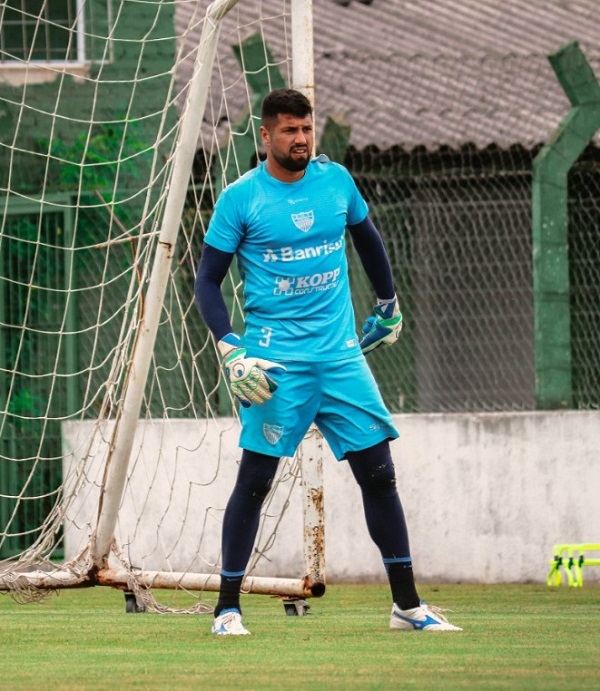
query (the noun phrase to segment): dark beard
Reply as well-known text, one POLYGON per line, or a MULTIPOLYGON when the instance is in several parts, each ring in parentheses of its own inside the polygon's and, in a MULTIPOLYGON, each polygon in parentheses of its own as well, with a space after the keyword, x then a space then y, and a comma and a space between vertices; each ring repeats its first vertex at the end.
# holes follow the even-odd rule
POLYGON ((308 156, 304 159, 295 159, 289 156, 275 156, 276 161, 281 167, 290 172, 299 172, 305 170, 309 163, 310 157, 308 156))

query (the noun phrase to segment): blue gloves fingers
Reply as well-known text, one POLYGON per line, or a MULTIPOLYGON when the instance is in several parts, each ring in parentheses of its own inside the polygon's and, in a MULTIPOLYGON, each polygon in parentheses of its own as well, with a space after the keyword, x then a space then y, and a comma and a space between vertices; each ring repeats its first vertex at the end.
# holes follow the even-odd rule
POLYGON ((398 307, 397 298, 392 301, 375 306, 373 315, 369 316, 362 327, 362 331, 363 335, 360 342, 361 349, 364 354, 368 353, 382 345, 389 345, 395 343, 399 337, 402 327, 402 315, 398 307))

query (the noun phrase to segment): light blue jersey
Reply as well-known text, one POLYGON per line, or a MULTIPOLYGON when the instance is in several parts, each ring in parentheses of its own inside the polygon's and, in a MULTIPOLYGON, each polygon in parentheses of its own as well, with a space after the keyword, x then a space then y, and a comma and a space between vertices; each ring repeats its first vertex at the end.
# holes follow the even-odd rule
POLYGON ((264 162, 229 186, 219 196, 205 240, 211 246, 221 251, 237 254, 238 267, 244 284, 245 328, 244 342, 249 354, 277 361, 329 361, 355 357, 360 351, 351 299, 346 254, 345 226, 360 223, 368 215, 368 207, 347 170, 323 155, 310 161, 301 180, 293 183, 280 182, 268 173, 264 162))

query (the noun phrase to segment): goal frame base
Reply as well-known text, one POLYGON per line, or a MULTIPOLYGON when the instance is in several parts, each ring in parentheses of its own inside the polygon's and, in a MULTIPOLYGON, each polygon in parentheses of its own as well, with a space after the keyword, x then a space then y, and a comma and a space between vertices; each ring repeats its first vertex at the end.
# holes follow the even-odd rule
MULTIPOLYGON (((129 588, 132 582, 137 583, 140 587, 162 589, 218 592, 220 588, 220 576, 216 574, 156 571, 129 571, 125 569, 104 568, 90 571, 85 574, 75 574, 72 570, 57 568, 57 571, 39 570, 24 571, 13 573, 10 579, 0 576, 0 591, 14 591, 16 581, 23 587, 50 591, 71 588, 80 588, 93 587, 97 585, 118 588, 129 588)), ((326 586, 324 580, 314 580, 308 577, 300 579, 252 576, 247 576, 244 580, 242 589, 244 593, 271 595, 299 599, 324 596, 326 586)))

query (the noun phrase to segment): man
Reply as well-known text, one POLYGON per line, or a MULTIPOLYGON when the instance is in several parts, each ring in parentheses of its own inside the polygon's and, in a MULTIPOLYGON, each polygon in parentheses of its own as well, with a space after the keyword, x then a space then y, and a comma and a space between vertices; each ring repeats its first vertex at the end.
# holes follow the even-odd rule
POLYGON ((389 441, 399 436, 363 354, 398 339, 402 324, 389 259, 380 235, 368 215, 368 209, 347 169, 321 156, 311 160, 314 132, 311 104, 303 94, 287 88, 272 91, 263 102, 260 132, 267 159, 225 189, 215 205, 196 278, 195 292, 200 312, 217 342, 233 392, 240 401, 242 455, 236 483, 226 508, 223 521, 221 586, 212 629, 218 635, 248 635, 241 619, 240 590, 257 532, 261 507, 270 488, 281 456, 292 456, 312 422, 316 423, 338 460, 346 459, 361 489, 368 531, 381 553, 391 587, 393 603, 390 627, 398 630, 457 631, 437 610, 421 602, 415 587, 406 523, 397 491, 389 441), (356 336, 345 249, 347 229, 378 299, 373 315, 366 322, 360 343, 356 336), (244 287, 245 332, 243 338, 233 332, 220 287, 235 254, 244 287))

